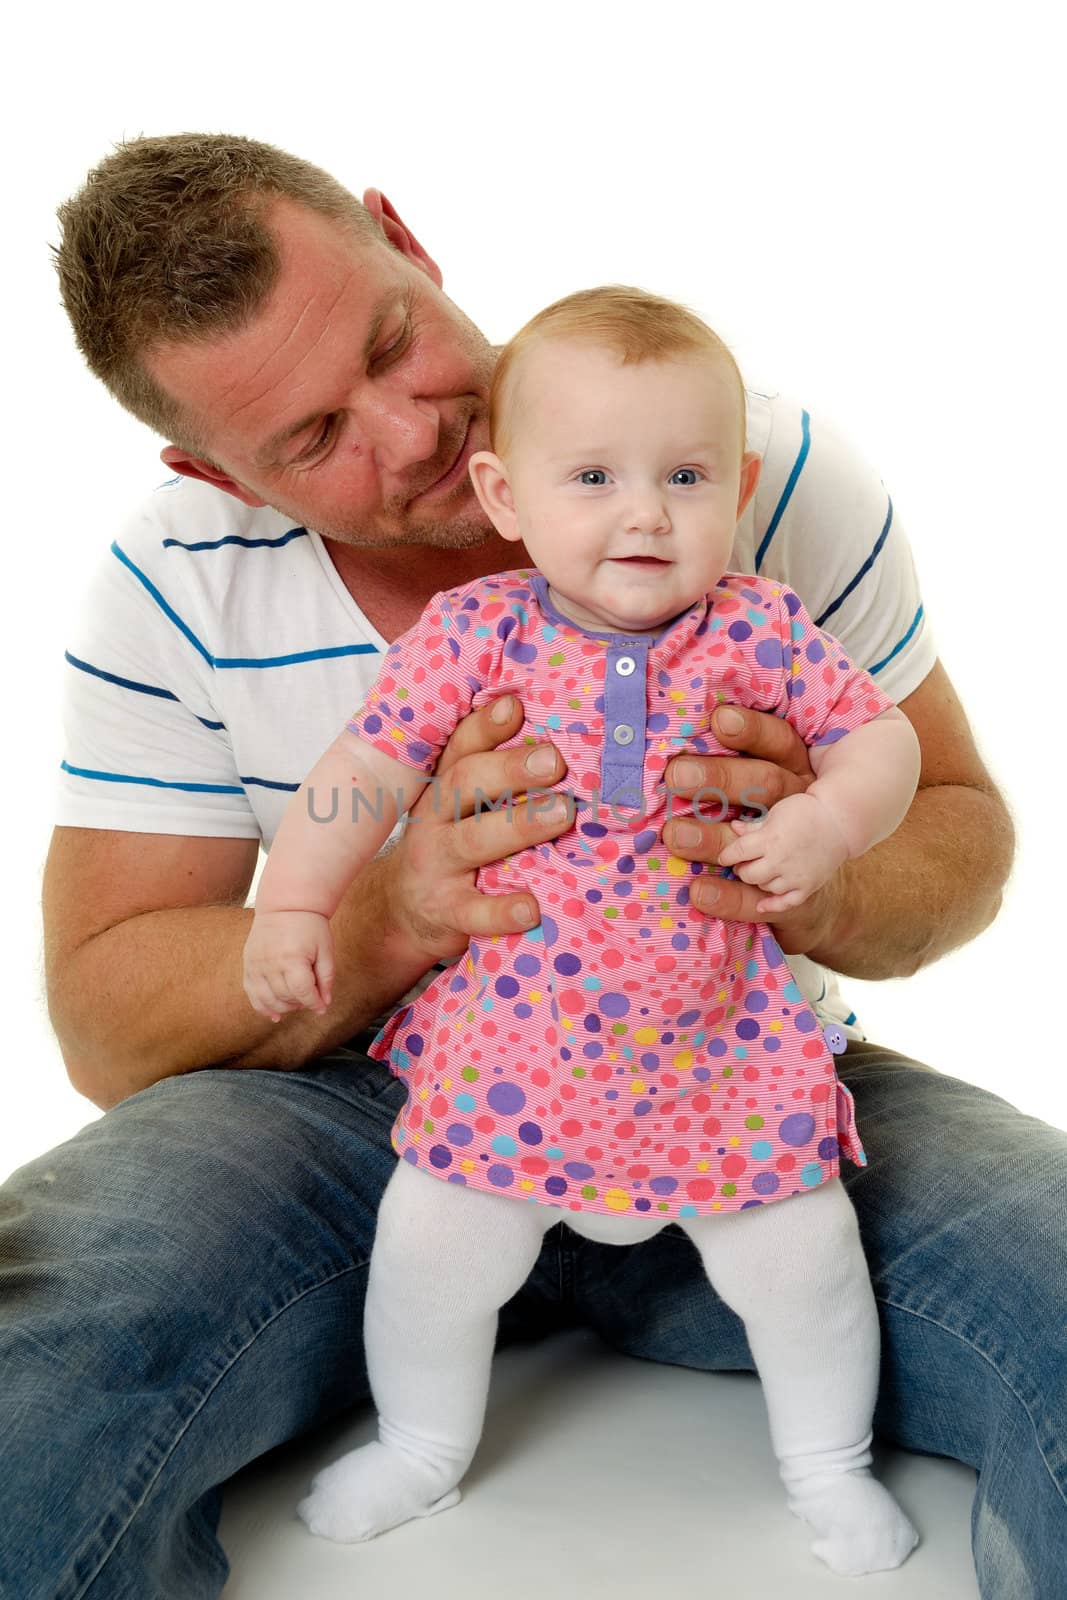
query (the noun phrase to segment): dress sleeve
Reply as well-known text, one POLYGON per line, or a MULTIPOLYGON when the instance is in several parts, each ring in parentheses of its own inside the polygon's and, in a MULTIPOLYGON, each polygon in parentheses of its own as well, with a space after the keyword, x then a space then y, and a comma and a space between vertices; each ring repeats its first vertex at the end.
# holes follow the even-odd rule
POLYGON ((482 686, 477 676, 467 670, 471 629, 470 612, 457 605, 454 593, 435 594, 415 626, 395 641, 388 650, 377 679, 364 702, 347 723, 348 730, 387 755, 429 776, 456 725, 470 710, 474 696, 482 686))
POLYGON ((779 635, 783 673, 781 699, 776 709, 796 730, 808 746, 829 745, 892 707, 895 702, 881 689, 870 674, 853 664, 838 639, 816 626, 797 594, 787 587, 779 593, 779 635))

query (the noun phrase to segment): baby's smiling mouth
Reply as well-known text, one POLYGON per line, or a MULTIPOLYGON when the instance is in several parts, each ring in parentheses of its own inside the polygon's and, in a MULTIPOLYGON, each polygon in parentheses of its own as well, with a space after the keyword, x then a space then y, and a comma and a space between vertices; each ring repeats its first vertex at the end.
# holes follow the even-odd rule
POLYGON ((666 559, 649 556, 630 556, 612 559, 622 564, 649 566, 664 566, 670 564, 666 559))

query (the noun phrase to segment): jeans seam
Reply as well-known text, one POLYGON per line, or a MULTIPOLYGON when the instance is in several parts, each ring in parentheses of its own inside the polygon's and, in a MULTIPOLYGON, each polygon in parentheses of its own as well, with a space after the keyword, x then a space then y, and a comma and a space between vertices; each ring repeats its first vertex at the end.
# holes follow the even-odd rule
POLYGON ((225 1365, 199 1397, 198 1401, 172 1439, 169 1448, 149 1480, 143 1486, 138 1499, 89 1578, 76 1590, 60 1590, 55 1600, 85 1600, 99 1579, 141 1510, 166 1466, 196 1418, 225 1378, 254 1345, 263 1333, 303 1299, 353 1272, 366 1271, 369 1259, 353 1263, 309 1285, 282 1305, 262 1323, 225 1365))
POLYGON ((1067 1506, 1067 1494, 1061 1486, 1054 1468, 1048 1459, 1042 1446, 1034 1417, 1029 1404, 1008 1379, 992 1357, 975 1342, 957 1329, 924 1312, 880 1294, 876 1296, 878 1303, 916 1318, 937 1328, 968 1346, 988 1365, 1003 1386, 1023 1409, 1033 1431, 1035 1445, 1052 1483, 1061 1500, 1067 1506))

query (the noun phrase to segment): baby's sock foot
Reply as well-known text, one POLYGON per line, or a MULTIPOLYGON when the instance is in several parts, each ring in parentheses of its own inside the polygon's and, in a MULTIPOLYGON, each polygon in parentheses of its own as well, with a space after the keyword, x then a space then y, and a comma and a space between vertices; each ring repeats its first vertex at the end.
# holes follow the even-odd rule
POLYGON ((918 1534, 889 1492, 864 1469, 841 1475, 823 1476, 791 1485, 788 1502, 790 1511, 808 1523, 821 1536, 811 1544, 811 1552, 839 1574, 854 1576, 898 1568, 918 1543, 918 1534))
POLYGON ((412 1518, 432 1515, 456 1504, 462 1496, 449 1470, 402 1451, 376 1442, 355 1450, 319 1473, 314 1479, 308 1497, 298 1506, 298 1514, 312 1533, 340 1542, 365 1541, 412 1518))

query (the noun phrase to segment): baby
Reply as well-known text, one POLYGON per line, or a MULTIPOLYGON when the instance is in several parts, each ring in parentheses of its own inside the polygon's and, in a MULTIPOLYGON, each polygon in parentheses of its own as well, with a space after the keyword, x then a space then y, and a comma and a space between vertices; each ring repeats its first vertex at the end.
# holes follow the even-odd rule
POLYGON ((640 291, 612 287, 575 294, 540 312, 502 352, 490 396, 491 450, 473 454, 469 468, 481 504, 504 539, 523 543, 535 564, 435 595, 417 625, 391 646, 370 696, 315 767, 286 813, 261 880, 244 965, 246 993, 262 1015, 331 1003, 331 919, 348 885, 420 795, 457 720, 506 692, 523 700, 527 728, 513 743, 549 737, 566 759, 567 832, 478 872, 481 893, 533 892, 542 921, 526 933, 471 940, 467 954, 392 1018, 372 1049, 409 1087, 391 1136, 400 1159, 381 1202, 365 1312, 366 1354, 380 1437, 319 1474, 299 1511, 312 1532, 352 1542, 454 1505, 482 1429, 499 1308, 524 1284, 548 1229, 561 1220, 588 1238, 631 1245, 676 1222, 694 1242, 712 1286, 743 1321, 766 1397, 773 1445, 791 1508, 817 1532, 812 1551, 841 1574, 899 1567, 918 1540, 906 1516, 870 1472, 880 1330, 854 1212, 839 1178, 840 1156, 867 1161, 827 1042, 768 925, 717 921, 689 905, 689 883, 703 868, 672 857, 659 841, 666 818, 693 808, 664 789, 665 765, 682 750, 727 754, 710 731, 710 713, 724 700, 784 716, 808 744, 815 782, 757 817, 737 817, 719 867, 764 890, 757 911, 768 916, 803 902, 843 864, 891 833, 908 810, 919 774, 919 746, 909 722, 782 585, 726 571, 737 522, 756 489, 761 460, 744 449, 744 390, 734 361, 718 337, 687 309, 640 291), (351 795, 322 822, 322 794, 351 795))

